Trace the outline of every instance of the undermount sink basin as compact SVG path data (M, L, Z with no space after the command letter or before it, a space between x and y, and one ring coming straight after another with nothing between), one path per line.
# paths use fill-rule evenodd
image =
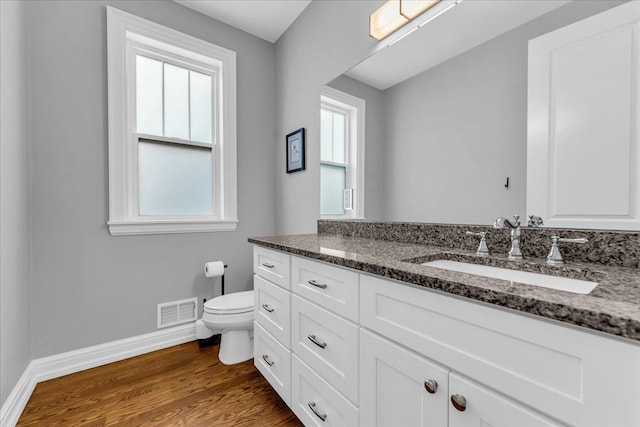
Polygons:
M597 282L583 280L571 278L561 277L525 271L502 268L447 260L437 260L423 263L421 265L487 277L558 290L581 294L588 294L597 286Z

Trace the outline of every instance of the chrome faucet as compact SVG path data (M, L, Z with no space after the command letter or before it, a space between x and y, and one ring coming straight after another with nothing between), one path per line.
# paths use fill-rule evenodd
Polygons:
M513 222L503 217L497 218L494 224L494 228L503 228L508 227L511 231L511 241L512 245L508 255L508 260L520 260L524 259L523 255L521 251L521 224L519 220L519 215L514 215L514 220Z

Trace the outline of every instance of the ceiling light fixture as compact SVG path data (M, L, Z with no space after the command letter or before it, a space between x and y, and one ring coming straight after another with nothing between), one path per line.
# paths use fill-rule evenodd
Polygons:
M379 41L387 37L411 21L429 10L434 6L443 0L388 0L379 8L370 15L370 24L369 26L370 36ZM436 15L437 16L449 9L460 1L456 1Z

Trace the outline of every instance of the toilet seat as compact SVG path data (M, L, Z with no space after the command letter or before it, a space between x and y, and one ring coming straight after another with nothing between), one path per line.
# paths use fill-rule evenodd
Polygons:
M204 305L204 313L223 315L238 314L252 312L254 309L254 291L245 291L244 292L240 292L219 296L208 301Z

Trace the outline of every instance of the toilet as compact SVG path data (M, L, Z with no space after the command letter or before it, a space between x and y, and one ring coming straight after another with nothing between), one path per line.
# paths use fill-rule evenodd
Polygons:
M209 300L204 305L203 322L208 329L217 333L221 333L221 338L219 350L219 360L224 364L229 365L239 363L253 358L253 341L252 337L254 314L254 290L223 295Z

